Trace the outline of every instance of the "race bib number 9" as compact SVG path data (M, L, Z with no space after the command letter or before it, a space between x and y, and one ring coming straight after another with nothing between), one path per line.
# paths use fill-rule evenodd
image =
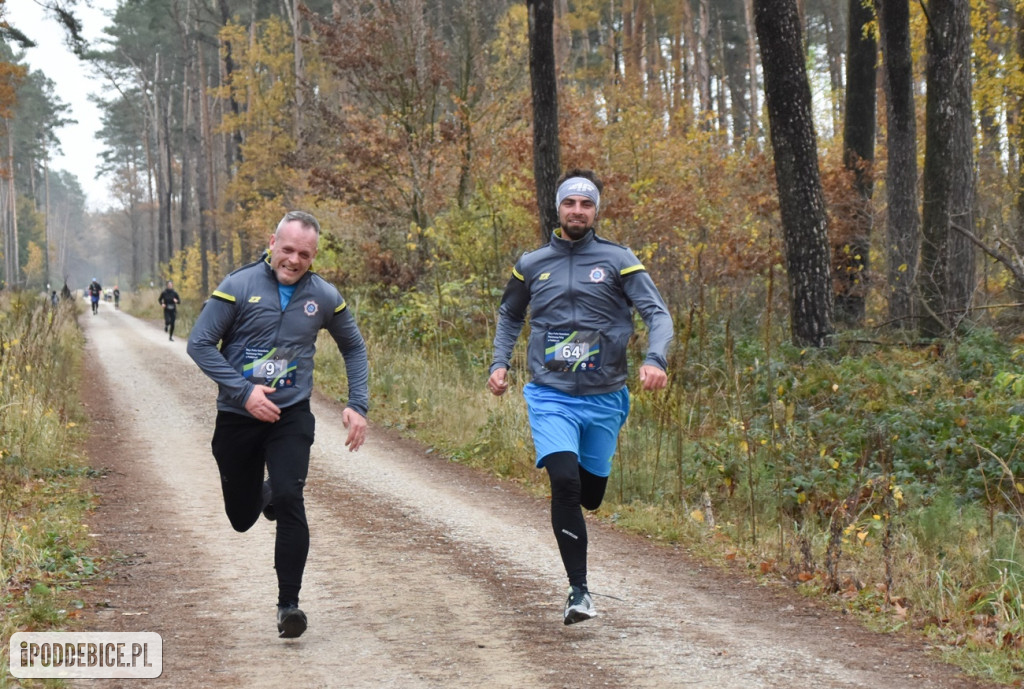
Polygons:
M594 371L600 369L600 334L595 331L585 331L551 330L546 332L545 339L545 368L554 371Z
M291 362L287 354L275 348L256 347L250 346L245 349L245 361L243 371L245 377L256 383L280 388L294 385L296 365Z

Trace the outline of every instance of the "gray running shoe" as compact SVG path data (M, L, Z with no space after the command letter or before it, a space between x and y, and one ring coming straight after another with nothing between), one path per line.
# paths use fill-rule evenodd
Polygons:
M585 587L571 586L569 592L564 611L564 624L569 625L596 617L597 615L591 596Z
M307 616L296 606L290 606L278 607L277 616L277 626L280 638L297 638L307 629Z

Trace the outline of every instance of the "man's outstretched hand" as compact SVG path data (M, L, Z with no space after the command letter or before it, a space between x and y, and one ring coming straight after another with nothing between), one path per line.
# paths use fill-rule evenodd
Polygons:
M665 388L667 384L667 375L665 371L655 366L647 365L642 365L639 370L639 377L642 390L656 390Z
M361 414L350 408L346 407L343 411L342 418L344 426L348 429L348 434L345 445L349 448L349 451L357 451L365 441L366 435L367 421Z

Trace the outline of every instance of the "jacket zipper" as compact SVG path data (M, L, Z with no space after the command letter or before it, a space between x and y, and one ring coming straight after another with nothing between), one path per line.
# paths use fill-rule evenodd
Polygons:
M570 331L578 331L576 319L576 307L574 281L575 247L574 243L568 246L569 254L569 264L568 279L569 283L567 293L570 299L571 312ZM581 393L581 377L578 375L573 375L574 387L574 394L578 397Z

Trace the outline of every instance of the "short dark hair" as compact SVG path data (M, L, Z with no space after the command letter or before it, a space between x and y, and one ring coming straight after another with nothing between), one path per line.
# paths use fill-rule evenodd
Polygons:
M278 232L288 223L294 221L298 221L306 227L314 229L318 236L320 232L320 225L316 218L310 213L302 211L288 211L278 224L274 234Z
M591 169L572 168L567 170L557 181L555 187L557 189L567 180L574 177L581 177L590 180L597 188L599 193L603 192L603 183Z

